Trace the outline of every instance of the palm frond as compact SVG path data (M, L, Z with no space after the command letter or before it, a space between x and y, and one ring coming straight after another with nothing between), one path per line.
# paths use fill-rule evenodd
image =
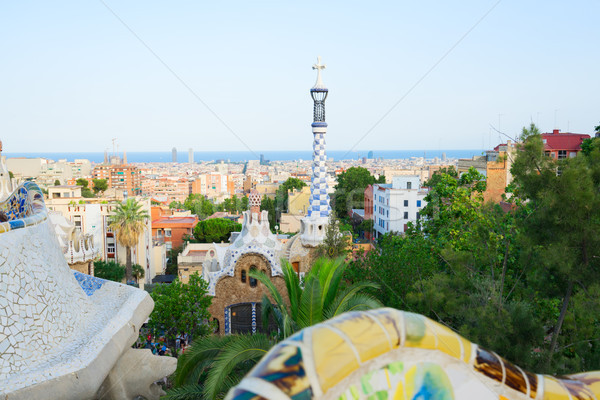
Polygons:
M298 314L298 325L300 329L313 325L322 321L323 320L322 297L322 293L320 281L317 279L310 279L306 284L305 288L302 293L301 301Z
M203 386L198 384L189 384L184 386L168 390L166 395L160 398L162 399L171 400L195 400L199 399L203 397Z
M259 270L255 270L251 269L248 274L250 278L251 277L256 279L266 286L273 299L278 306L284 305L283 299L281 295L277 289L267 275L263 272Z
M230 335L233 339L227 343L217 357L212 367L209 372L204 384L205 388L205 399L217 399L224 389L224 383L229 375L235 370L235 375L242 376L246 375L251 368L262 358L276 342L263 334L256 334L254 335Z
M196 340L187 348L186 352L179 357L177 369L173 377L173 384L177 387L189 384L194 384L198 382L203 373L207 372L211 368L214 361L218 356L224 346L232 340L232 336L219 336L215 335L202 337Z
M380 287L379 285L373 282L359 282L348 287L339 292L338 293L332 303L325 309L324 318L328 319L336 316L346 311L348 303L352 297L357 296L359 292L368 288L379 289ZM381 307L382 305L377 306Z
M298 276L292 265L286 260L282 259L281 265L284 275L284 279L290 303L290 308L293 319L297 318L297 310L299 305L301 293L300 281Z

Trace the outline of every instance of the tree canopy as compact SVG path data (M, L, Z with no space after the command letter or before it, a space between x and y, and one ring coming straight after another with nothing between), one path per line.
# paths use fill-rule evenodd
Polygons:
M211 218L199 222L194 229L194 237L201 243L225 242L229 239L231 232L241 231L242 225L228 219L220 218Z
M183 284L177 279L170 284L157 284L150 295L154 301L154 308L149 317L148 326L153 332L159 333L169 340L174 340L178 334L186 333L196 339L212 332L212 328L210 324L210 316L208 309L213 298L207 295L208 284L196 273L190 275L188 284Z
M360 209L364 207L364 191L368 185L376 183L385 183L385 177L382 175L377 179L366 169L362 167L352 167L337 176L337 184L335 188L335 192L333 198L333 207L337 215L341 218L347 217L351 209L356 208Z
M419 228L410 224L405 235L388 234L379 239L376 249L352 264L348 271L350 281L367 279L380 283L383 290L371 292L386 305L420 313L451 327L470 340L492 349L523 367L538 372L562 374L577 370L600 369L600 278L600 230L600 139L592 139L586 151L573 158L557 160L547 156L538 129L533 124L524 129L512 169L513 182L508 186L509 202L502 208L496 204L484 204L481 197L486 181L473 169L459 177L454 170L439 171L428 183L431 189Z
M106 179L94 179L92 180L93 186L93 190L96 194L100 192L106 191L108 187L108 183Z

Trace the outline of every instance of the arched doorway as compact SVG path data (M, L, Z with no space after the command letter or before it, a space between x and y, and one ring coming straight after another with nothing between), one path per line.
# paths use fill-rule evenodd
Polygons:
M269 323L268 328L265 332L262 321L262 304L259 302L249 302L247 303L240 303L229 306L225 310L225 334L253 334L258 332L263 333L276 332L278 329L277 325L272 315L269 316Z

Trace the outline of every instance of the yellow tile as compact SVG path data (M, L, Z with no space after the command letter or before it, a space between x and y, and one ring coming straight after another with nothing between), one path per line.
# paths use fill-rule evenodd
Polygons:
M426 323L426 318L420 315L407 312L405 312L404 317L406 333L406 337L405 346L410 347L416 347L426 349L436 349L437 345L435 335L432 329Z
M600 398L600 371L591 371L593 372L578 373L580 374L570 375L569 378L579 381L585 384L594 394L596 398Z
M391 348L387 336L380 326L371 318L364 314L346 314L346 318L338 319L330 325L345 333L351 341L358 352L362 363L372 359L390 350Z
M396 400L406 400L406 397L403 383L401 382L403 381L399 381L396 387L396 388L393 399Z
M324 327L314 327L312 334L313 349L315 368L323 390L325 392L335 385L359 367L355 354L350 346L336 333Z
M376 318L381 324L387 332L390 338L393 349L400 347L401 342L400 317L402 312L397 310L386 308L388 309L382 309L372 310L367 313L372 316Z
M458 335L448 328L432 320L426 322L428 326L434 332L438 340L438 344L437 349L457 359L461 360L461 343Z
M0 223L0 233L8 232L10 229L10 227L8 223L6 222L4 223Z
M558 383L556 379L548 376L544 376L544 391L543 400L570 400L570 397L567 391Z

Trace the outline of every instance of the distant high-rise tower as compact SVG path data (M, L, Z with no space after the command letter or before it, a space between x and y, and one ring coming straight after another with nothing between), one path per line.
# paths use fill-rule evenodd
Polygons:
M189 148L188 153L188 160L189 164L193 164L194 162L194 153L192 148Z
M108 164L108 162L109 162L107 149L105 149L104 154L104 164Z
M177 162L177 150L174 146L172 149L172 162L175 163Z
M303 245L310 246L318 246L323 240L331 211L329 195L328 195L326 163L325 136L327 129L327 124L325 121L325 101L328 94L328 90L322 82L321 72L326 66L320 62L322 58L318 57L318 63L312 66L317 70L317 79L316 84L309 90L314 103L312 130L314 136L313 147L313 156L311 186L311 191L308 215L301 220L301 240Z

